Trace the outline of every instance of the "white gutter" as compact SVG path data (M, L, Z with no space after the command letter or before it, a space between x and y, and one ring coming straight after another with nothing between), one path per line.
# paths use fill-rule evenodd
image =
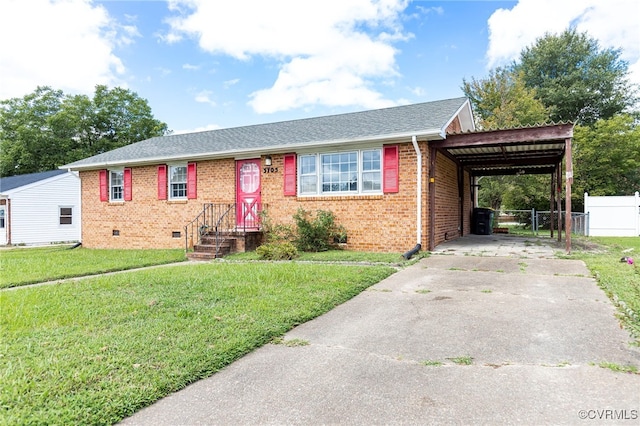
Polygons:
M417 185L416 194L416 198L417 208L416 215L417 237L417 244L421 244L422 238L422 171L422 156L417 141L417 136L413 135L412 138L412 143L417 156L417 162L416 187Z

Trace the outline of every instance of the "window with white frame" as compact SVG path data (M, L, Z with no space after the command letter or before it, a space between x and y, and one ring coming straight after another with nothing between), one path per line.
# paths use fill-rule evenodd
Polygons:
M187 165L180 165L178 166L169 166L169 199L187 199Z
M72 225L73 223L73 208L71 207L59 207L59 224L62 225Z
M123 198L124 192L123 190L124 186L124 174L123 170L111 170L109 174L110 201L124 201L124 196Z
M299 191L300 195L359 194L366 193L380 193L382 189L381 154L381 149L371 149L367 150L301 155L299 157L298 173Z

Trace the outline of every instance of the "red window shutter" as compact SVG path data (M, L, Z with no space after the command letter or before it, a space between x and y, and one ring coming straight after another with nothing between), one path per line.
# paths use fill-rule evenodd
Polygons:
M288 154L284 156L284 196L296 196L296 154Z
M108 173L108 171L106 170L100 170L99 173L99 181L100 197L100 201L108 201L109 197Z
M131 201L132 199L132 176L131 174L132 172L130 168L125 168L123 173L124 195L124 200L127 201Z
M188 163L187 168L187 199L197 199L197 182L196 163Z
M167 165L159 165L158 168L157 186L158 200L167 200Z
M382 149L384 150L383 159L383 193L395 193L399 191L399 171L398 150L398 146L386 146Z

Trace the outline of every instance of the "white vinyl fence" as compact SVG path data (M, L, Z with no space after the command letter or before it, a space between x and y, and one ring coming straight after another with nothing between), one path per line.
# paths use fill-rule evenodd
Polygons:
M587 192L584 195L584 210L588 217L588 236L640 236L640 193L636 191L634 196L589 196Z

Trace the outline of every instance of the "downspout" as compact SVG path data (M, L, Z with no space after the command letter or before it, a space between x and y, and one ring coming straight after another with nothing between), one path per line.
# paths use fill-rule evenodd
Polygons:
M417 138L414 134L412 137L412 143L417 156L416 193L416 213L417 243L415 247L404 254L403 257L407 260L420 251L421 247L422 235L422 169L422 156L417 142Z

